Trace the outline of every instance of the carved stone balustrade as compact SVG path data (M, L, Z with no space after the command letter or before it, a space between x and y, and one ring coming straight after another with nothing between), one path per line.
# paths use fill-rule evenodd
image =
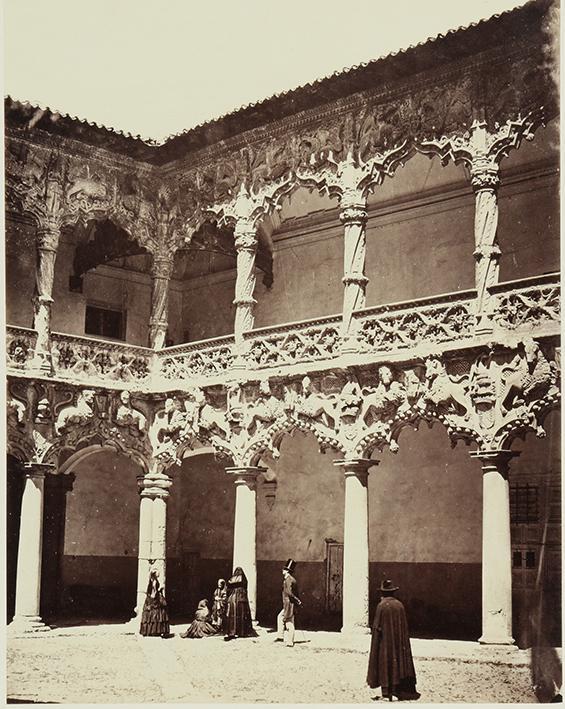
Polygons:
M173 382L182 387L182 383L188 379L192 380L196 379L204 381L212 377L225 375L232 367L234 360L233 350L234 336L209 339L198 342L170 347L163 350L158 354L159 368L159 376L164 386L172 389Z
M35 330L20 327L8 326L6 334L6 356L7 360L6 365L9 370L20 370L24 371L30 369L34 353L36 340L37 336Z
M411 361L426 354L461 350L496 342L512 346L527 337L556 337L560 331L560 287L558 273L495 285L490 289L496 304L493 313L494 330L487 334L477 332L474 305L475 291L463 291L411 301L373 307L356 312L354 316L358 323L359 349L354 355L357 362L365 365L389 361ZM86 337L52 333L53 374L58 378L78 384L116 388L133 385L144 390L170 391L187 389L187 382L201 386L221 384L232 379L235 356L233 335L170 347L157 352L144 347ZM326 317L253 330L245 334L246 367L237 378L254 378L245 373L280 370L286 374L328 369L351 364L350 358L341 351L340 315ZM9 373L36 373L32 360L36 335L34 330L9 326L7 330L7 368Z
M542 276L504 283L494 286L490 290L491 294L496 296L497 301L494 312L494 319L499 328L519 333L535 331L538 336L545 334L551 335L558 334L560 330L560 281L559 274L549 274Z
M340 316L329 317L292 323L284 325L254 330L247 335L247 361L250 368L257 369L310 362L333 358L338 354L340 339Z
M435 347L448 342L461 342L472 337L474 321L472 307L475 291L462 291L457 293L437 296L429 298L376 307L357 312L355 316L359 320L358 336L364 350L376 353L418 348L429 346Z
M103 385L109 383L145 385L149 383L154 352L148 348L126 344L58 333L52 333L52 353L54 373L56 377L83 383Z

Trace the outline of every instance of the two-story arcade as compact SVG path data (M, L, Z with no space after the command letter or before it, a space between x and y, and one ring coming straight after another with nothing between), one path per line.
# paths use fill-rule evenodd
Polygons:
M261 624L272 625L280 604L281 565L294 557L303 600L302 627L366 631L384 573L399 583L414 635L530 645L541 632L559 643L560 617L559 303L558 125L552 21L556 7L547 0L534 0L517 9L235 112L157 144L15 100L6 99L8 618L15 631L39 631L64 618L131 619L143 596L151 563L161 568L173 617L187 613L239 564L247 572L252 613Z

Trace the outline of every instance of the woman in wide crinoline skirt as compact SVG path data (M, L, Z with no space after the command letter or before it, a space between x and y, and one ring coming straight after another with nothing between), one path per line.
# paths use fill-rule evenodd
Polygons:
M153 569L150 573L142 615L139 633L144 636L155 636L168 637L170 634L170 627L166 601L164 594L164 588L160 587L158 570Z
M216 628L209 622L210 613L207 600L203 599L199 603L196 611L194 620L185 632L179 636L183 638L201 638L217 634Z

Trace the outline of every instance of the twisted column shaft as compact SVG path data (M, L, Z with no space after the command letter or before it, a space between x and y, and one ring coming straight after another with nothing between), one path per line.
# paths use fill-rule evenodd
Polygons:
M234 336L237 350L241 351L244 333L252 329L254 325L254 308L256 301L253 296L256 283L255 263L258 241L255 227L246 219L237 219L235 227L235 247L237 255L237 271L234 304L236 308L234 328Z
M497 240L498 210L497 191L499 185L498 166L494 161L477 158L472 162L472 184L475 194L475 220L474 224L475 244L474 256L476 261L475 274L475 283L477 291L477 312L480 321L489 316L491 304L491 299L488 288L498 282L499 276L499 261L501 253Z
M151 275L152 275L151 314L149 325L149 346L154 349L160 349L164 347L168 325L168 313L169 285L173 267L173 256L169 255L164 257L155 257L153 263Z

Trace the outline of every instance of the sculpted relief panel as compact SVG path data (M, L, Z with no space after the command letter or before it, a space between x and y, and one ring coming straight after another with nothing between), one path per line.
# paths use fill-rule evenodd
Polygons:
M332 448L348 459L370 457L372 450L398 450L400 433L406 425L417 426L420 420L442 422L454 444L459 438L476 445L481 452L495 452L508 447L513 437L532 429L539 437L544 435L543 422L547 411L558 403L560 396L560 350L526 337L513 348L501 346L484 347L450 356L432 354L410 364L385 364L306 375L231 384L205 389L195 386L160 397L128 391L114 392L93 388L75 389L52 383L43 385L21 382L13 385L7 402L9 448L28 460L56 462L59 452L91 445L109 445L135 458L145 470L164 470L181 461L186 450L199 445L211 445L219 455L230 459L236 467L255 466L266 453L277 459L282 438L296 430L315 435L322 450Z

